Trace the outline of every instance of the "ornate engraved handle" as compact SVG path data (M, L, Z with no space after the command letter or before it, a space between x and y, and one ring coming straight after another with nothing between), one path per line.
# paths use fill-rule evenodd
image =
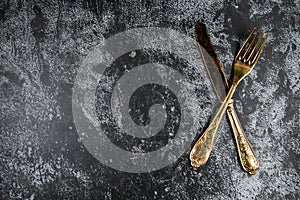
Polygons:
M192 149L190 153L190 155L191 165L194 167L199 167L205 164L207 161L209 157L210 153L212 149L213 144L215 135L221 119L222 115L219 115L217 119L216 117L213 121L196 143Z
M233 131L235 140L237 145L238 152L241 164L244 170L250 174L254 175L259 167L259 162L251 146L246 137L238 118L234 108L233 105L233 101L232 98L229 102L227 109L227 114L229 118Z
M211 122L209 126L198 140L192 149L190 153L191 166L195 167L199 167L203 165L207 162L209 156L212 149L213 144L215 136L216 133L220 122L225 112L231 98L235 90L236 86L237 85L232 85L225 99L214 118Z

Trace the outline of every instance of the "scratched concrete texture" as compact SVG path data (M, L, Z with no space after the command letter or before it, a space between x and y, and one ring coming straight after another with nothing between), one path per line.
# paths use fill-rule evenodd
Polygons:
M278 0L228 1L219 0L211 1L137 1L98 1L94 0L82 1L47 1L2 0L0 4L0 175L0 199L234 199L300 199L300 139L299 135L300 59L300 1L282 1ZM260 167L256 175L249 175L242 170L228 121L225 117L221 123L209 161L205 166L195 169L190 166L188 156L189 148L175 163L157 171L145 173L126 173L109 168L94 158L79 141L72 114L72 89L77 72L83 59L91 49L105 39L117 33L137 27L160 27L171 28L194 38L194 25L198 20L206 23L218 56L225 69L227 76L231 76L232 62L239 46L253 27L261 28L269 33L269 38L263 53L253 72L239 85L234 96L236 109L247 136L260 162ZM208 119L202 123L209 123Z

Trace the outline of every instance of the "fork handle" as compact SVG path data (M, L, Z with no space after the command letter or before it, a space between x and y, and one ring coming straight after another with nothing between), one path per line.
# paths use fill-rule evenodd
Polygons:
M214 140L219 124L224 113L225 112L221 113L218 113L216 117L212 120L212 122L209 126L194 145L190 153L190 157L191 165L194 167L199 167L205 164L206 164L207 161L211 152Z
M232 85L224 101L220 107L217 113L213 119L208 127L195 144L192 149L189 156L191 163L192 167L199 167L205 164L207 161L211 152L215 136L221 120L226 110L229 103L230 98L231 99L236 87L236 84L232 84Z
M229 102L227 109L227 113L229 120L230 121L237 147L240 161L242 166L244 170L250 174L254 175L259 166L259 162L247 138L244 132L233 105L233 101L232 98Z

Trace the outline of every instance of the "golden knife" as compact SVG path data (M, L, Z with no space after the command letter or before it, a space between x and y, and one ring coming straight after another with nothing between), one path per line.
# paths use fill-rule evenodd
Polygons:
M201 55L204 61L204 64L217 97L220 102L223 102L226 96L229 86L223 69L220 63L214 50L207 31L205 24L198 22L195 27L196 37ZM232 99L227 108L227 115L229 119L233 132L236 143L241 164L244 170L250 174L255 174L259 166L258 160L245 134L238 118L233 105L233 101Z

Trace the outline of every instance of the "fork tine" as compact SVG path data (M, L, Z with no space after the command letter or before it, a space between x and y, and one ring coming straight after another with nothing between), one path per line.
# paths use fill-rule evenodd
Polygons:
M257 34L260 32L261 32L259 37L249 56L247 57L249 58L244 61L246 62L250 62L248 61L253 60L251 59L256 56L253 56L254 53L258 48L258 47L261 42L262 37L263 39L264 32L259 30Z
M241 59L241 54L245 47L249 41L253 34L256 29L257 28L253 28L253 29L244 43L240 49L236 57L236 61L237 59Z
M267 40L268 36L268 34L267 34L262 43L258 51L253 58L251 62L252 63L256 63L258 61L259 55L260 55Z
M242 57L242 60L243 58L245 63L246 61L245 57L248 57L249 59L248 52L256 48L256 44L254 48L253 49L254 43L260 32L260 31L259 29L253 37L250 44L249 45L244 54ZM261 39L260 37L259 39Z

